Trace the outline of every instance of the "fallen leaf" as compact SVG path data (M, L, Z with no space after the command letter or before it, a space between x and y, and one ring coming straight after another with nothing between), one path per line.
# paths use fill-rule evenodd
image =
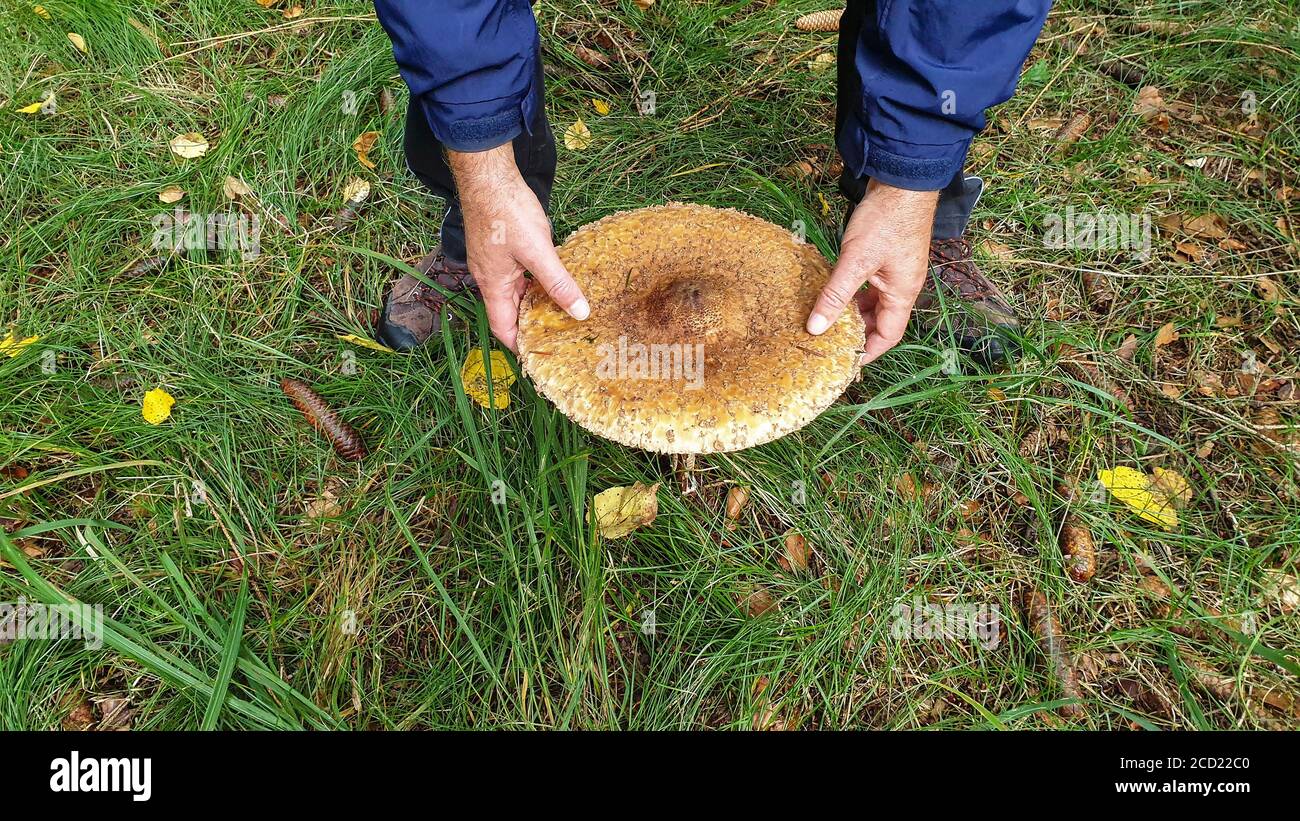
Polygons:
M595 98L591 100L592 107L598 115L604 116L609 114L611 110L611 107L609 103L602 99Z
M339 340L365 348L379 352L388 353L395 353L394 350L371 339L352 334L340 334L335 337ZM493 362L494 376L496 373L496 361L494 358Z
M729 530L734 529L741 514L749 499L749 493L747 489L737 485L729 489L726 501L725 515L728 521L726 526Z
M377 165L368 158L369 153L374 147L380 135L378 131L369 131L363 133L356 138L352 146L359 162L365 167L369 169L374 169Z
M0 340L0 353L6 354L9 358L13 358L19 355L23 349L39 340L40 336L32 336L21 339L17 338L12 330L7 337Z
M655 0L635 0L637 7L643 11L646 11L654 5Z
M1176 509L1184 509L1191 500L1192 494L1190 484L1184 476L1171 469L1157 467L1152 470L1151 488L1154 494Z
M68 32L67 37L77 50L83 54L87 53L87 48L85 39L79 34L72 32Z
M64 731L72 732L87 731L95 722L92 706L83 698L79 698L77 703L70 712L63 720L61 726Z
M45 104L44 101L38 101L23 107L16 109L17 113L28 114L34 114L40 112Z
M510 405L510 387L514 382L516 377L504 353L497 350L491 351L489 363L492 371L491 389L493 398L489 401L487 372L481 348L473 348L469 353L463 364L460 375L463 387L467 395L484 408L494 407L501 411Z
M1163 494L1153 491L1150 477L1138 470L1124 465L1111 470L1100 470L1097 478L1111 493L1115 498L1137 513L1139 517L1167 529L1171 529L1179 524L1177 512Z
M1011 260L1015 258L1015 254L1014 249L1007 245L990 239L984 239L980 244L981 250L990 257L1007 260Z
M1137 351L1138 337L1134 334L1129 334L1115 351L1118 358L1126 362L1132 362Z
M227 176L224 181L222 190L226 198L230 200L235 200L252 195L252 189L240 178L231 176Z
M1154 345L1157 349L1178 340L1180 336L1173 322L1169 322L1159 328L1155 336Z
M158 194L159 201L168 204L177 202L185 196L184 190L177 186L173 185L164 188Z
M353 204L362 202L369 196L371 189L370 183L363 179L355 177L348 181L343 192L343 198L346 203Z
M775 600L769 591L761 585L755 585L748 593L741 598L740 605L746 615L752 618L760 617L773 608L776 604Z
M610 488L595 495L588 517L589 523L593 518L601 535L610 539L620 538L641 527L650 525L656 518L658 509L657 494L660 483L648 486L638 482L633 485Z
M1269 570L1265 569L1264 574L1270 580L1265 584L1265 588L1271 596L1277 598L1283 611L1289 613L1300 609L1300 583L1295 576L1286 573L1280 570Z
M38 16L46 20L50 20L52 15L41 5L35 5L33 8L33 12Z
M185 159L195 159L204 156L209 149L209 144L202 134L195 132L188 132L176 136L170 142L170 150L178 156Z
M1052 138L1058 143L1058 148L1064 148L1076 142L1085 134L1092 124L1092 116L1084 111L1073 116L1056 131Z
M564 135L564 142L567 149L577 151L585 150L591 145L593 138L589 129L582 119L578 118L575 122L566 128Z
M299 17L305 12L301 5L294 5L284 10L282 14L284 19L295 19Z
M791 532L785 536L785 545L787 569L793 569L799 571L808 570L809 558L808 549L805 537L796 532Z
M147 392L143 397L141 410L143 418L150 424L159 425L171 415L171 410L175 402L174 398L162 388L156 388Z
M600 51L581 45L574 45L573 50L574 54L583 62L594 68L602 68L610 65L610 58Z
M1183 221L1183 229L1193 236L1215 239L1222 239L1228 237L1227 222L1222 216L1212 213L1207 213Z
M823 52L807 64L809 69L815 72L821 72L833 66L836 61L835 53Z
M1066 562L1067 573L1072 580L1079 583L1085 583L1091 579L1096 572L1097 562L1095 545L1091 532L1077 516L1070 515L1065 518L1059 540L1059 545Z
M320 495L309 500L304 507L304 515L310 520L337 518L343 511L341 506L338 502L336 494L326 487Z

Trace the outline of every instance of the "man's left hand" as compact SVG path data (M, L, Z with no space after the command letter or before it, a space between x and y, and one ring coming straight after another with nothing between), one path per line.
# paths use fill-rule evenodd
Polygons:
M808 320L807 330L814 335L822 334L836 319L851 301L856 301L867 327L862 365L871 362L893 347L901 340L916 299L925 281L933 219L939 192L918 192L893 187L873 181L869 184L867 194L854 210L844 233L838 261ZM858 292L864 282L870 286L865 292Z

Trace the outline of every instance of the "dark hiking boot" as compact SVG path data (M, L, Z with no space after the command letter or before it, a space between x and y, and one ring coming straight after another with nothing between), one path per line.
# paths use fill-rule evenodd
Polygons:
M407 274L394 281L385 296L383 310L377 324L376 335L378 341L395 350L406 351L418 347L434 334L440 332L442 322L450 319L450 312L446 305L447 298L442 292ZM468 289L478 298L479 291L466 265L444 258L440 246L413 266L428 278L454 294Z
M979 269L973 259L970 243L963 237L931 240L926 283L916 303L914 316L919 331L926 333L938 327L940 334L983 365L990 367L1007 364L1020 355L1020 324L1008 302ZM949 309L940 314L941 304Z

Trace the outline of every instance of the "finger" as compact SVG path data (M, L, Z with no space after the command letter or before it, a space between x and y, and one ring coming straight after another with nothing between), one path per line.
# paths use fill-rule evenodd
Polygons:
M864 265L857 255L851 252L842 255L836 267L820 295L807 322L807 331L815 336L824 333L840 315L845 307L853 298L868 275L875 272L877 265L873 262Z
M874 326L869 336L864 350L867 363L873 361L896 345L901 340L911 313L911 303L893 299L883 293L877 304Z
M516 343L519 305L521 291L514 282L498 286L494 285L482 292L490 330L510 350L517 353Z
M540 246L532 250L527 258L520 260L547 292L555 302L575 319L581 321L590 317L590 307L576 282L564 267L550 242L543 242Z

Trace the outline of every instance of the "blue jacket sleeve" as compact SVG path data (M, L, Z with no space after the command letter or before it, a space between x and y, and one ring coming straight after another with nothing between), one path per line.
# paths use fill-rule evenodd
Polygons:
M420 105L436 137L447 148L459 151L480 151L506 143L528 128L540 103L539 41L536 24L527 0L375 0L377 16L392 41L396 63L411 92L412 105Z
M1023 64L1042 27L1051 5L1049 0L869 0L854 57L854 67L863 87L860 101L845 120L837 139L845 163L858 177L870 177L894 186L914 190L937 190L948 184L961 169L972 137L985 126L984 109L1011 98Z

